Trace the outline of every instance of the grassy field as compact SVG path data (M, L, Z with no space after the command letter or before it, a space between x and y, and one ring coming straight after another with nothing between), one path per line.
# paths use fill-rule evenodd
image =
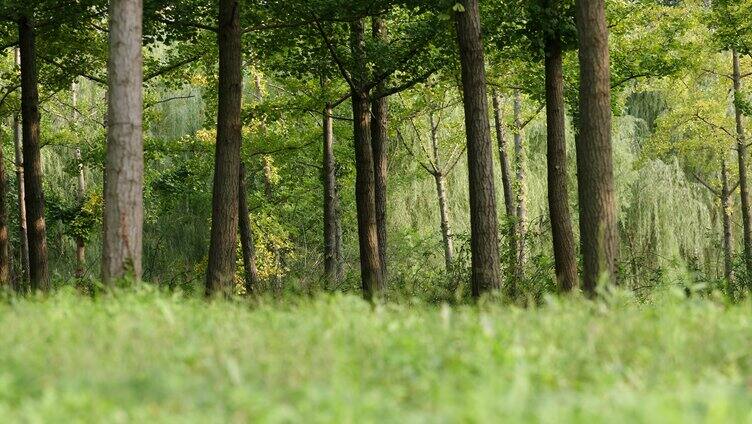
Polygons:
M87 299L63 292L46 299L12 300L0 305L0 422L502 422L725 422L752 422L752 304L729 306L708 300L684 300L670 294L649 304L637 304L626 297L598 303L575 300L556 301L534 310L497 306L469 307L393 305L373 309L355 297L326 297L289 304L251 304L206 301L142 292Z

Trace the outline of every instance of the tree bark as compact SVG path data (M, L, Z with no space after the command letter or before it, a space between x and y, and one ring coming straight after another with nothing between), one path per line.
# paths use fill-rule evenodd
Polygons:
M142 265L143 188L142 87L142 0L113 0L110 4L110 25L109 32L110 54L108 64L108 99L107 146L104 191L105 206L102 269L102 277L105 284L113 285L116 280L129 277L137 281L141 279Z
M731 209L730 200L731 192L729 186L727 163L723 158L721 175L722 179L721 201L723 228L723 242L724 264L724 276L727 282L731 284L734 280L733 263L733 239L731 227Z
M444 248L446 270L449 272L453 261L454 251L448 206L445 182L445 177L441 163L438 144L438 127L434 119L433 113L429 113L430 133L433 161L435 170L433 174L436 185L440 216L440 223Z
M234 284L236 240L238 228L238 201L241 136L241 105L242 77L241 30L239 20L239 0L219 0L219 34L218 38L219 66L217 129L212 204L212 219L210 244L206 283L206 295L228 295L232 293Z
M351 25L351 45L356 65L357 71L352 89L352 99L356 164L356 202L358 225L362 288L364 297L369 300L383 295L385 288L380 263L377 218L375 204L375 176L373 154L371 142L371 123L369 94L366 85L366 66L364 54L364 29L362 20L356 20Z
M483 293L500 289L500 278L496 208L493 172L493 156L490 136L483 49L478 4L478 0L462 0L464 11L455 13L456 28L460 55L467 148L471 228L471 267L472 295L477 298Z
M526 259L525 245L527 229L527 220L526 197L527 193L526 180L526 156L522 137L521 94L519 90L515 90L513 107L515 132L514 133L515 166L516 176L516 214L517 236L518 243L517 248L517 263L515 268L517 281L521 281L524 277L524 270Z
M42 169L40 149L40 122L35 43L35 32L32 22L26 17L21 17L18 22L21 77L21 109L22 121L25 195L26 211L26 220L29 225L28 231L30 283L32 291L40 290L45 291L50 289L49 281L46 233L46 227L44 215L45 203L42 182Z
M14 137L16 178L17 180L19 227L20 255L21 275L16 283L16 288L19 292L25 290L30 281L29 258L29 250L27 232L25 194L25 182L21 140L21 135L22 131L21 124L18 114L14 114Z
M603 278L608 282L616 282L615 262L618 255L618 239L613 176L611 133L610 86L608 37L608 30L606 25L604 0L577 0L577 24L579 40L580 89L578 110L580 129L576 140L581 248L584 261L584 290L590 295L594 294L597 283Z
M388 138L387 130L388 120L388 104L386 96L372 100L371 111L373 119L371 125L371 140L373 152L375 179L375 202L379 250L382 278L387 279L387 260L386 256L387 244L387 187L388 165L387 160ZM385 41L387 37L387 30L385 20L375 17L372 20L372 32L374 39ZM377 86L377 91L381 91L383 87L383 82Z
M504 197L505 213L509 222L508 229L508 265L514 276L518 275L517 270L517 246L516 209L514 205L515 201L512 186L512 180L509 157L507 151L506 140L502 112L502 98L494 88L492 91L492 99L499 160Z
M567 181L567 163L565 129L565 114L564 91L561 42L558 36L547 36L545 40L545 77L546 99L547 133L547 164L548 200L552 234L556 277L561 291L571 291L577 284L577 266L573 232L569 206Z
M10 253L8 225L9 219L6 203L7 191L7 177L5 169L2 145L0 147L0 286L9 289L11 288L11 257Z
M333 132L332 106L327 102L323 115L323 168L324 190L324 261L325 275L328 282L335 282L338 280L337 247L338 242L337 237L337 196L335 160L333 146L334 141Z
M741 200L741 207L743 227L743 244L744 256L747 273L752 275L752 211L750 207L749 187L747 177L747 148L743 118L743 113L736 105L735 101L735 116L737 140L738 165L739 169L739 185ZM733 70L733 87L735 100L742 97L741 88L741 77L738 51L732 50Z
M243 258L245 285L246 294L252 294L258 285L259 280L258 273L255 261L255 247L249 215L250 215L247 201L245 175L245 166L241 161L239 173L239 190L238 195L240 236Z

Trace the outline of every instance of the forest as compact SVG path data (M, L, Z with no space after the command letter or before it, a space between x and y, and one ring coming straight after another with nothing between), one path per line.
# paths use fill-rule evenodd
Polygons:
M0 420L17 422L750 422L752 413L752 216L747 127L752 110L752 0L0 0L0 329Z

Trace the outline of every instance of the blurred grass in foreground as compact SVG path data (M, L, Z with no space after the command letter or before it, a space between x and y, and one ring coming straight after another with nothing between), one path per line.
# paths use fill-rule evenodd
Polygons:
M578 299L552 300L541 308L526 309L497 305L471 306L389 305L374 308L354 297L337 296L278 303L212 302L139 290L89 299L65 291L44 299L10 299L0 305L0 421L5 422L515 422L752 422L752 306L749 302L731 306L711 300L685 299L670 294L644 305L617 293L609 301L591 302Z

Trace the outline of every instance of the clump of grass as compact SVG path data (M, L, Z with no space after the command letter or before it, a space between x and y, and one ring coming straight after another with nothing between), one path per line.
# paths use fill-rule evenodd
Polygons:
M613 294L609 301L591 302L578 299L550 300L542 307L527 309L489 304L481 306L382 305L375 308L355 297L330 296L287 303L207 301L141 290L87 298L65 291L47 298L11 299L0 306L0 419L4 422L496 422L508 421L562 422L749 422L752 418L752 317L749 302L731 306L706 299L682 299L668 295L643 305Z

